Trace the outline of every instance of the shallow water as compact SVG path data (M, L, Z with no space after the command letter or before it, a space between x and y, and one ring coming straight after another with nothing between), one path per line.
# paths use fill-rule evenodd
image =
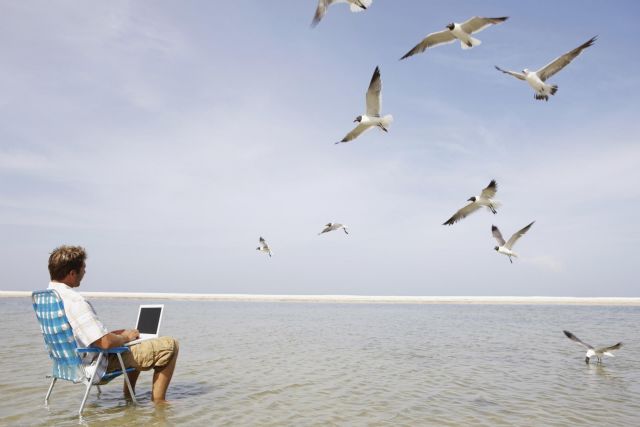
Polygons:
M83 386L57 382L48 409L43 401L49 382L50 367L29 298L0 299L0 331L5 343L0 349L0 425L140 425L194 424L235 425L394 425L477 425L562 426L581 425L640 426L640 357L637 352L640 335L640 307L572 306L339 304L166 301L162 332L180 339L181 356L168 395L169 405L157 407L150 402L151 373L142 373L136 391L141 404L133 407L122 400L122 379L103 387L102 396L90 395L82 420L75 415L83 394ZM92 303L109 329L133 326L138 304L157 302L95 299ZM624 347L600 366L584 364L584 351L561 333L566 328L594 346L624 341Z

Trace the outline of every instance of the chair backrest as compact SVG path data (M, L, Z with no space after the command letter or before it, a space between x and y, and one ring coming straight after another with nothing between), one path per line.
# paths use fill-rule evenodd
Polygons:
M46 349L53 362L52 377L77 382L82 381L85 377L80 357L76 351L78 346L64 310L64 304L58 293L54 290L33 291L32 296L33 307L42 332Z

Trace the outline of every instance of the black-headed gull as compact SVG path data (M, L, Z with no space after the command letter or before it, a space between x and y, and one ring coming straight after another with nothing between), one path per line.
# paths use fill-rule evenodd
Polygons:
M380 113L382 101L381 91L382 85L380 74L379 67L376 67L373 74L369 87L366 94L366 113L355 118L354 122L359 124L341 140L335 144L348 142L356 138L365 131L374 127L377 127L386 132L393 119L392 115L387 115L380 118Z
M497 184L495 180L492 180L486 188L484 188L479 196L473 196L468 199L470 203L457 211L450 219L443 223L443 225L452 225L472 213L484 206L496 215L497 209L501 203L493 199L497 191Z
M494 18L480 17L476 16L469 19L463 23L451 23L447 25L445 30L429 34L425 38L402 57L404 59L413 55L423 52L428 48L443 44L449 44L459 39L462 49L468 49L481 44L481 41L470 36L492 25L499 24L507 20L509 17L500 17Z
M263 237L260 237L259 240L259 246L255 249L257 250L268 254L270 258L272 256L272 252L270 248Z
M321 21L325 14L328 7L336 3L348 3L352 12L360 12L367 9L371 4L373 0L319 0L318 4L311 26L314 27Z
M344 234L349 234L346 226L342 224L336 223L330 223L332 222L325 224L325 227L318 235L332 231L342 229L346 233Z
M499 242L499 246L494 247L494 250L509 257L509 260L512 264L512 257L519 257L512 249L512 248L519 238L523 236L531 227L535 221L534 221L529 224L520 230L513 234L506 243L503 237L497 226L492 225L492 234L494 238Z
M574 341L587 348L585 359L585 363L589 364L591 357L596 357L598 364L602 363L602 356L616 357L610 352L617 350L621 348L624 343L620 342L612 346L595 349L593 346L584 342L567 330L563 330L564 334L570 339Z
M536 71L532 71L525 69L521 72L505 70L495 65L495 69L527 82L532 87L535 92L534 99L548 101L550 95L555 95L558 89L558 85L551 85L544 82L548 79L561 70L580 54L583 50L593 45L598 36L594 36L589 40L578 47L560 56L542 68Z

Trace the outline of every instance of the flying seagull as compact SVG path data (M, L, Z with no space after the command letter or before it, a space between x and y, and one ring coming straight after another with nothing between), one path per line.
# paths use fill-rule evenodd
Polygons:
M268 254L270 258L272 256L272 252L268 245L262 236L259 239L259 246L255 249Z
M484 206L496 215L497 211L496 210L500 205L499 201L493 200L497 191L497 184L495 180L492 180L487 187L483 189L480 195L471 197L468 200L470 203L460 209L449 219L442 225L452 225Z
M498 241L499 246L494 247L494 250L505 255L509 257L509 260L512 264L512 257L519 257L516 253L512 251L512 247L518 240L521 237L531 228L535 221L532 222L522 229L515 233L510 237L509 241L505 242L498 228L494 225L492 225L492 234L494 238Z
M499 24L507 20L508 17L489 18L476 16L469 19L463 23L451 23L447 25L445 30L429 34L425 38L402 57L401 60L416 54L424 52L428 48L443 44L447 44L452 43L456 40L460 40L462 49L468 49L481 44L481 41L472 37L471 34L479 32L492 25Z
M550 95L555 95L558 89L558 85L551 85L544 82L565 67L585 49L593 45L597 38L596 35L589 40L578 47L557 58L542 68L536 71L531 71L525 68L521 73L502 69L496 65L495 68L500 71L527 82L532 87L535 92L534 98L538 100L543 100L548 101Z
M360 12L367 9L371 4L373 0L318 0L318 4L311 26L314 27L321 21L325 14L328 7L336 3L348 3L352 12Z
M605 347L596 349L592 346L584 342L567 330L563 330L564 334L570 339L584 346L587 350L585 359L585 363L589 364L591 357L596 357L598 364L602 363L602 357L605 356L615 357L612 351L620 349L624 343L620 342L610 347Z
M378 127L388 133L388 128L393 120L392 114L380 117L382 98L381 94L382 84L380 74L379 67L376 67L373 74L369 87L366 94L366 114L357 116L354 121L359 124L341 140L335 144L348 142L356 138L365 131L374 127Z
M325 224L325 227L318 235L328 232L341 229L346 233L344 234L349 234L346 226L342 224L336 223L330 223L332 222Z

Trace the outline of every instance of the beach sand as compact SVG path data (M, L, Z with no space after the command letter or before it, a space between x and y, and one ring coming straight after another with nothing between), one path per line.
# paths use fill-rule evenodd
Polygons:
M343 303L384 304L488 304L511 305L596 305L619 306L640 306L640 297L578 297L518 296L374 296L352 295L271 295L249 294L214 294L192 293L159 293L137 292L81 292L81 294L90 299L96 298L117 299L155 299L205 301L232 301L263 302ZM30 297L31 291L0 291L0 297Z

